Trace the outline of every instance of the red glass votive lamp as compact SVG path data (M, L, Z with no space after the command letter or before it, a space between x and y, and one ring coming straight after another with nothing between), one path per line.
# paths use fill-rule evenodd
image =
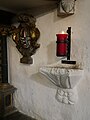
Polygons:
M57 48L56 52L57 56L67 56L67 42L68 34L63 32L59 34L56 34L57 38L56 44L57 42Z

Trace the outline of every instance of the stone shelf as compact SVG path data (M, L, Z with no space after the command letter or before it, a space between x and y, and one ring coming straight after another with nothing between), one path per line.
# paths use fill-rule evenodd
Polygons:
M79 82L82 78L83 76L83 72L84 72L81 66L81 64L61 64L60 60L59 62L58 62L54 64L45 66L40 68L40 73L41 73L49 79L47 80L49 80L55 84L53 85L56 85L57 86L56 99L61 102L63 103L70 104L74 104L77 100L78 99L77 90L76 88Z

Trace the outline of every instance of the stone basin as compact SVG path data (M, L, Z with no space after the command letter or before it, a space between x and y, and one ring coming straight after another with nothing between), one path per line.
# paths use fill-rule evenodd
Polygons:
M56 85L62 88L70 89L75 87L79 82L82 78L83 74L83 69L81 69L79 65L75 64L76 65L72 65L66 64L68 65L64 64L66 65L62 64L57 65L59 64L55 65L51 65L43 67L40 68L40 73L41 73L45 76L52 82Z
M84 71L83 70L81 66L81 64L62 64L60 62L50 65L44 66L40 68L40 73L41 73L49 79L47 80L49 80L57 86L57 90L56 97L58 100L58 101L68 104L73 104L77 101L78 95L77 97L77 92L76 87L80 80L82 79Z

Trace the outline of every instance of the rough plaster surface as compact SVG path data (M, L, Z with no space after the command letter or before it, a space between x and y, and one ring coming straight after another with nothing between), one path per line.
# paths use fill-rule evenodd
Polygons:
M26 65L22 64L19 62L21 55L17 50L13 41L9 38L8 43L9 53L8 58L9 56L9 65L10 81L17 89L15 96L15 104L18 109L26 114L38 119L39 120L90 120L90 74L89 76L90 68L90 18L90 14L89 16L90 10L90 0L77 0L76 3L76 13L73 15L66 18L63 18L57 17L57 11L53 11L50 13L37 18L37 26L40 30L41 34L39 41L41 45L40 49L37 51L35 55L33 55L34 63L35 64L30 65ZM67 105L57 102L57 101L54 96L56 91L56 89L54 85L41 75L38 72L39 68L44 65L51 64L61 59L56 57L56 33L63 31L61 30L66 30L68 26L72 26L72 55L72 59L75 60L79 61L83 63L83 68L85 72L84 78L77 87L78 93L79 98L77 103L75 105L69 106L71 105Z

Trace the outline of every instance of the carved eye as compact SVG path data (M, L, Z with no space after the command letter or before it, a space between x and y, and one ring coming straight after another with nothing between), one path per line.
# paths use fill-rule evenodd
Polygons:
M75 5L75 1L77 0L61 0L61 5L63 10L67 13L72 12L70 11L74 10Z

